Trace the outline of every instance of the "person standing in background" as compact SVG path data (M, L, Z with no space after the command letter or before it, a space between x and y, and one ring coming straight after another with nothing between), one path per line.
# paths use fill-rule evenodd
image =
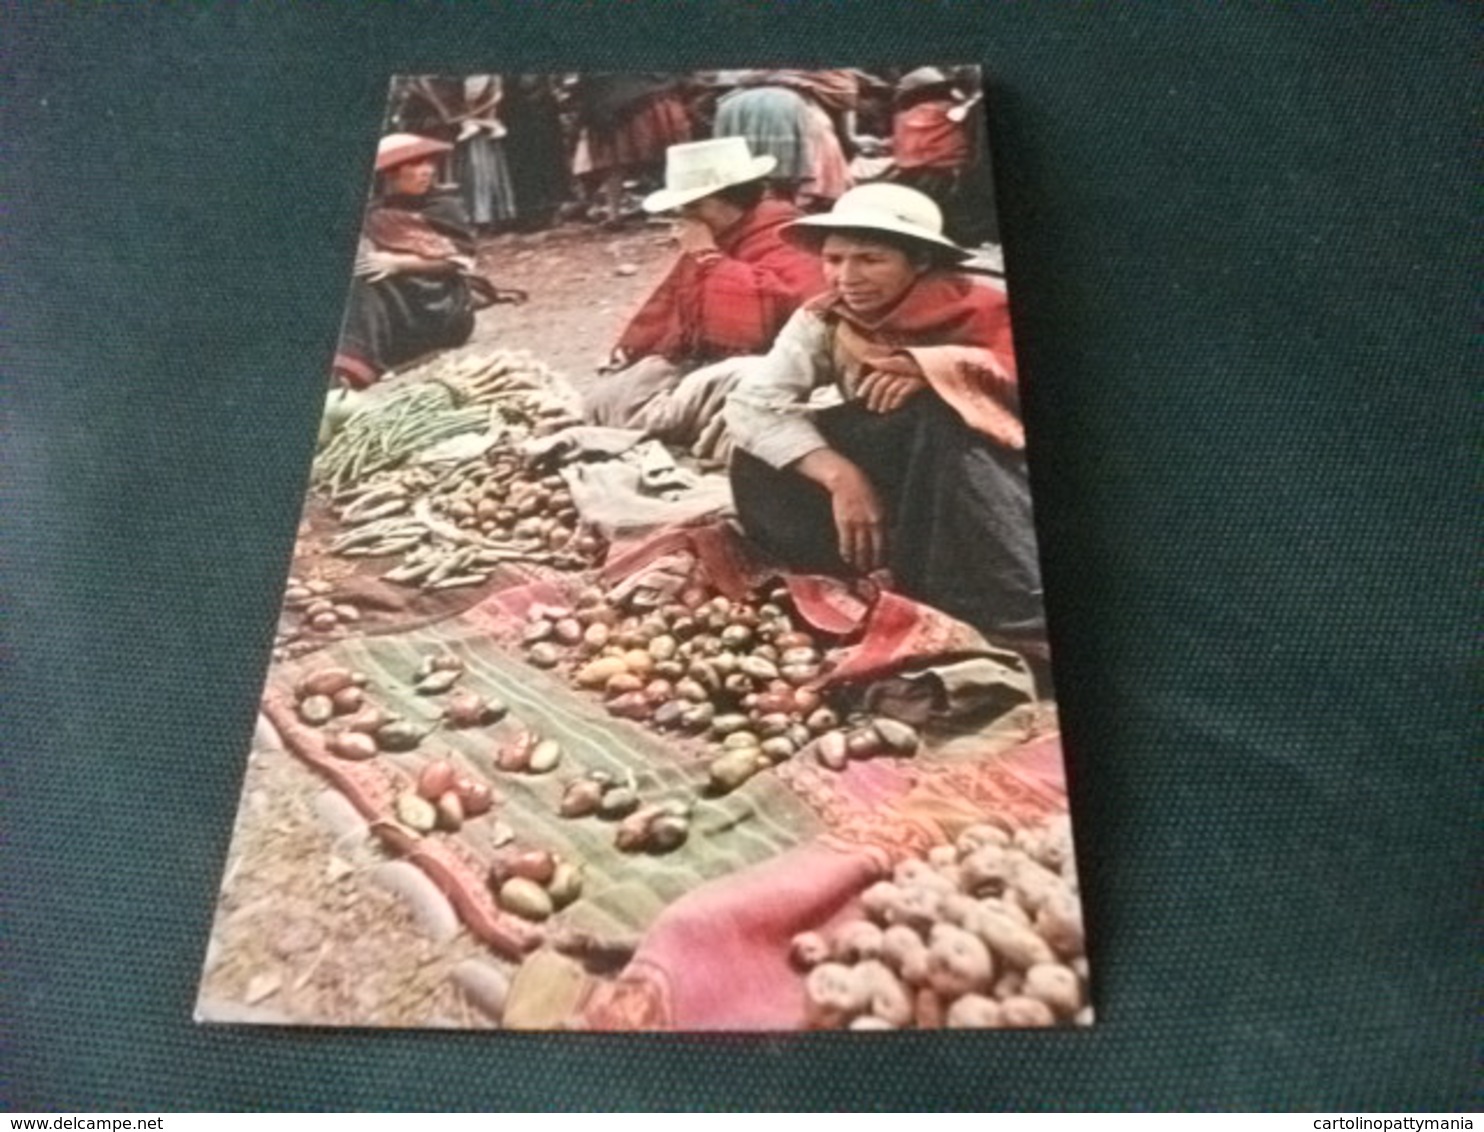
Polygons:
M638 73L594 73L581 76L576 87L578 122L583 132L574 161L574 173L595 178L604 203L606 223L617 224L624 219L622 203L623 181L656 171L668 147L692 139L692 124L675 75L642 71Z

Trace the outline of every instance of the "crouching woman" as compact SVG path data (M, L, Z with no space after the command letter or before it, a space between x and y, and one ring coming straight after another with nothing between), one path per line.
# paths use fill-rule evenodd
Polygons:
M455 195L436 188L439 158L453 147L438 140L410 134L391 134L380 141L376 161L379 192L366 211L343 328L332 369L337 383L359 389L378 381L384 371L430 352L465 344L475 325L475 288L485 282L474 275L475 232Z
M900 591L965 621L999 642L1038 644L1044 639L1044 617L1006 296L986 282L953 270L968 254L942 235L942 214L927 196L906 187L875 183L849 191L828 214L802 218L785 230L785 237L820 252L828 291L794 313L766 358L730 397L726 417L736 445L731 473L736 509L747 535L772 555L796 570L846 575L889 569ZM825 385L838 391L837 403L820 409L816 392Z

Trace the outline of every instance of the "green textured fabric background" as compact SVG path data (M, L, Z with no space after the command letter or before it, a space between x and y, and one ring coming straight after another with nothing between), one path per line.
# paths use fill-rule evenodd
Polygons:
M1253 1107L1442 1109L1477 1106L1480 989L1479 556L1479 10L1467 4L964 4L900 1L585 4L3 7L5 445L2 1100L17 1109L778 1107L825 1108ZM353 249L366 167L391 72L913 61L978 60L993 77L998 190L1021 347L1052 631L1058 658L1101 1023L1094 1033L641 1038L196 1028L189 1018Z

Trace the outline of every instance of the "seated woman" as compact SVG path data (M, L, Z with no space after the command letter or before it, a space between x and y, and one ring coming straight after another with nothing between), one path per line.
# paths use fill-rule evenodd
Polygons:
M360 389L377 381L385 370L434 350L461 345L473 334L475 303L471 286L475 252L474 231L454 194L435 190L439 156L451 149L450 144L412 134L391 134L381 140L377 155L378 191L365 216L350 295L332 372L338 383Z
M846 575L889 569L900 591L969 623L996 641L1040 650L1044 620L1006 296L1001 290L951 269L968 254L942 236L942 213L925 195L900 185L871 184L848 191L830 213L802 218L785 230L786 237L820 250L828 291L794 313L769 354L730 396L726 417L736 446L731 473L736 508L745 531L759 545L795 570ZM810 404L811 393L832 384L844 401L826 409Z

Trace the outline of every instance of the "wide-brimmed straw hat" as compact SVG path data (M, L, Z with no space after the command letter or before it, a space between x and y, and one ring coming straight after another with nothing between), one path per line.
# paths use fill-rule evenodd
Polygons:
M777 159L770 155L753 157L745 137L723 137L669 146L666 152L665 187L649 195L642 203L647 212L664 212L695 201L723 189L767 177L777 165Z
M942 70L933 66L924 66L911 71L900 79L896 88L895 97L899 99L920 90L940 86L952 86L954 81Z
M382 138L378 144L375 166L376 172L385 172L399 165L426 157L446 153L453 148L451 144L435 139L409 133L393 133Z
M870 183L849 190L838 199L830 212L802 217L781 228L781 234L792 243L817 251L829 232L840 231L888 234L922 244L936 254L956 260L969 259L972 253L960 247L942 234L943 220L942 212L932 199L917 190L891 183Z

